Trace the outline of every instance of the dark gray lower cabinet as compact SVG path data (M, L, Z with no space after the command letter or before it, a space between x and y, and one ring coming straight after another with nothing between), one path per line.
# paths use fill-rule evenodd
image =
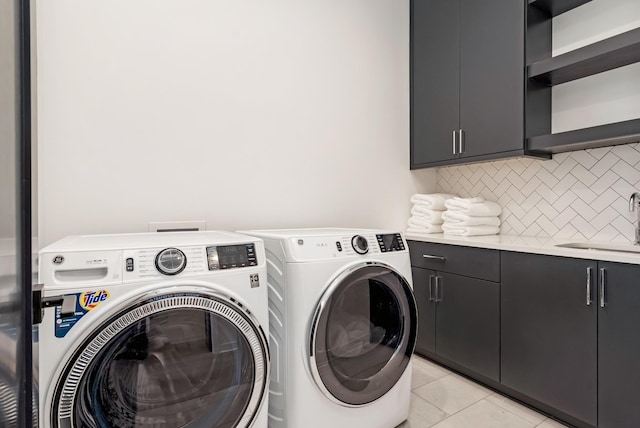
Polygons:
M499 380L499 368L500 290L500 284L483 280L447 273L439 273L439 292L437 298L436 321L436 351L440 355L489 378Z
M416 349L420 353L434 353L484 376L499 381L499 329L500 283L492 282L449 273L440 272L414 267L412 272L419 315L418 337Z
M597 358L598 347L597 328L597 265L595 261L519 253L501 252L501 383L506 386L589 424L593 426L597 425L597 377L598 373Z
M578 426L605 428L639 428L640 421L640 265L501 251L499 255L493 250L409 241L414 288L419 314L417 352L454 366L470 369L469 375L479 374L480 379L498 389L505 388L510 393Z
M433 278L437 275L435 271L414 267L412 267L412 272L414 291L418 313L418 331L416 345L416 352L423 354L436 352L435 344L436 332L436 304L431 296L433 292Z
M604 287L604 308L598 298L598 409L599 428L636 428L640 426L640 266L606 262L599 262L599 277L605 279L599 288Z

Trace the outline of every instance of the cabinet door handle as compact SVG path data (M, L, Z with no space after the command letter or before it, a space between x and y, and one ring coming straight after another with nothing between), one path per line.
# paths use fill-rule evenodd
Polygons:
M603 308L605 307L605 299L606 277L606 269L601 267L600 272L600 307Z
M458 153L456 152L457 148L457 131L454 130L453 132L452 143L452 151L454 155Z
M591 295L591 278L592 268L588 266L587 270L586 289L586 306L590 306L592 302Z
M442 301L442 294L441 279L443 279L439 276L435 276L435 302L437 303Z
M459 148L458 153L461 154L465 152L465 148L464 133L463 129L459 129L459 136L458 140L459 144Z
M423 254L423 258L429 259L433 259L443 261L447 260L446 259L444 256L434 255Z
M431 302L435 300L433 294L433 285L434 275L430 275L429 278L429 301Z

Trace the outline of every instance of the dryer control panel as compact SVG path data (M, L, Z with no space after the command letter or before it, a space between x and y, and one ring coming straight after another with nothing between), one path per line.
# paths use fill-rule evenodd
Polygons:
M405 250L404 242L400 233L393 233L389 234L377 234L376 236L381 252L401 251Z
M295 261L313 261L359 257L374 257L391 252L406 252L406 244L400 233L385 233L379 234L366 232L358 234L326 236L302 236L288 239L287 250Z

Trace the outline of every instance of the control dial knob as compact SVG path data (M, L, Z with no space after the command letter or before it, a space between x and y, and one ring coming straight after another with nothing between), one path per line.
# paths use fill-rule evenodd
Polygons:
M168 248L159 252L156 257L155 262L156 267L159 272L165 275L175 275L183 271L187 264L187 259L184 253L180 250L176 248Z
M356 235L352 237L351 242L353 249L359 254L365 254L367 253L369 249L367 239L360 235Z

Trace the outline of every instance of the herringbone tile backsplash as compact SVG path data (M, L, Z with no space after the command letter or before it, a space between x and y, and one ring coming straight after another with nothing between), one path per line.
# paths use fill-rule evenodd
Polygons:
M455 194L465 197L479 196L499 203L503 207L501 233L531 236L602 241L629 242L634 238L634 221L636 213L629 213L628 200L633 192L640 191L640 143L572 152L554 155L552 160L543 161L525 158L441 168L437 172L438 191Z

